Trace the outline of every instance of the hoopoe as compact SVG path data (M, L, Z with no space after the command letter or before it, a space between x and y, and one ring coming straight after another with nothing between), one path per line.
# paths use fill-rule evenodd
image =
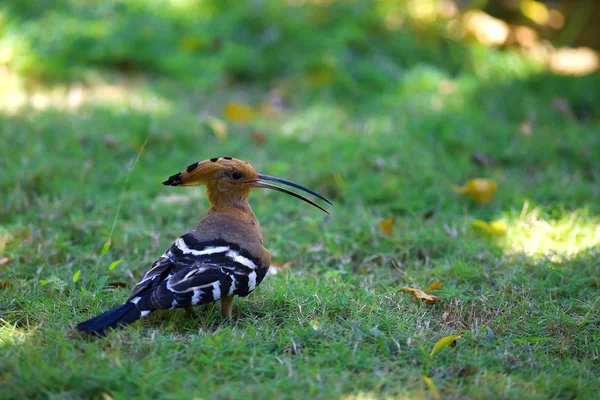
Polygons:
M177 239L163 255L156 260L135 286L125 303L89 320L76 325L78 330L103 336L108 329L131 323L157 310L184 308L193 313L190 307L220 300L222 318L230 318L234 295L246 297L262 282L270 266L271 257L269 252L263 245L262 233L257 220L247 200L252 188L268 188L291 195L327 212L324 208L303 196L265 181L279 182L309 193L332 205L325 197L300 185L283 179L257 173L249 163L230 157L219 157L191 164L185 170L168 178L163 184L169 186L186 186L205 185L210 208L206 214L192 230Z

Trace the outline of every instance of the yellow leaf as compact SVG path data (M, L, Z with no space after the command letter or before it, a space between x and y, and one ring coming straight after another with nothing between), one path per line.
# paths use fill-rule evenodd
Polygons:
M311 320L310 322L312 327L315 331L320 329L320 325L319 321L315 320Z
M255 118L255 114L251 107L244 104L234 102L230 102L224 107L223 112L225 118L231 122L236 123L243 123L251 121Z
M216 118L211 118L208 122L209 127L211 128L215 136L219 142L223 142L227 137L227 126L225 122L220 119Z
M499 220L493 221L489 223L485 221L481 220L475 220L471 223L476 227L484 231L488 234L494 236L501 236L505 234L507 230L507 225L505 221Z
M432 294L428 294L421 290L407 287L405 287L401 289L401 291L406 292L412 293L414 297L420 300L421 300L427 304L434 304L436 301L441 300L439 297Z
M448 336L444 337L437 342L434 346L430 354L430 357L433 357L440 349L448 347L453 347L455 346L457 341L461 336L457 335L451 335L453 336Z
M433 282L435 283L431 283L428 287L428 290L438 290L443 286L443 282Z
M428 387L430 396L434 398L436 400L441 400L441 397L437 388L432 379L428 377L423 375L421 378L427 385Z
M469 180L465 185L461 187L457 186L453 186L453 191L460 194L464 194L470 196L474 200L479 203L483 204L488 203L492 200L495 194L497 189L497 185L496 181L489 179L478 178Z
M394 222L392 218L388 218L383 220L379 223L379 228L382 234L389 236L392 234L393 228L393 222Z

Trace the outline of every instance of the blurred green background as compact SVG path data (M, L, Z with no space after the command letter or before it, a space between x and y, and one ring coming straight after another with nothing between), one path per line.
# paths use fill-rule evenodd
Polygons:
M596 1L324 0L251 1L137 0L1 1L0 7L0 398L338 398L475 399L496 398L567 399L592 398L598 394L600 222L600 75L599 6ZM229 155L251 162L259 172L292 180L323 193L335 203L330 217L284 196L260 190L250 198L277 268L249 298L234 304L234 326L221 322L214 306L205 307L198 321L177 312L153 315L100 341L89 341L72 331L73 325L123 301L139 277L174 239L192 227L208 209L202 188L165 188L160 182L197 160ZM486 179L489 203L459 191L470 179ZM406 286L435 292L441 299L429 306L399 290ZM434 343L448 335L461 335L456 346L430 356Z

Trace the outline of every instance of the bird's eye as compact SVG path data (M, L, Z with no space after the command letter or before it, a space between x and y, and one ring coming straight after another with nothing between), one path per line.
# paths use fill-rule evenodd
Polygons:
M242 178L242 174L241 173L236 171L232 174L232 178L237 180Z

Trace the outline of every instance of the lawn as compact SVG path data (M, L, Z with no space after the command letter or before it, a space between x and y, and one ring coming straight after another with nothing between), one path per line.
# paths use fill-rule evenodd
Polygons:
M500 49L448 34L440 21L424 24L390 1L232 2L206 1L55 1L23 2L16 0L0 4L0 383L0 398L201 399L289 398L342 399L592 399L600 390L600 75L555 76L539 61L512 48ZM124 301L139 278L176 238L194 226L208 209L203 188L167 187L160 183L194 161L229 155L250 162L259 172L289 179L322 193L334 202L330 215L276 192L256 191L250 199L277 267L249 298L235 300L232 322L222 321L217 304L202 307L196 320L181 310L158 313L98 340L76 332L74 325ZM474 177L492 180L498 187L491 201L483 204L455 190ZM440 297L430 305L401 290L409 286ZM441 338L457 335L456 343L430 353ZM496 230L475 221L498 222ZM438 290L427 289L431 283L444 283Z

